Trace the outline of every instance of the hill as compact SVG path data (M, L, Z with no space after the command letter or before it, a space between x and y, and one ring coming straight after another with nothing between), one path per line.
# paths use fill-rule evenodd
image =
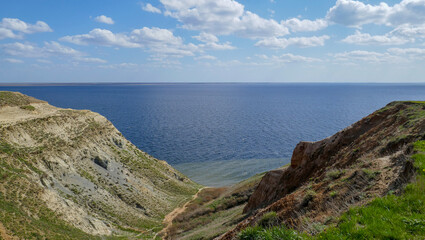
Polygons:
M425 194L423 174L425 164L422 146L425 142L425 102L406 101L408 102L393 102L332 136L317 142L301 142L295 147L289 168L267 172L245 206L244 212L251 216L241 222L232 230L223 235L218 239L279 239L283 236L299 239L309 239L315 237L319 239L423 239L425 235Z
M140 150L127 140L122 135L107 119L96 113L86 110L63 109L52 106L47 103L19 93L11 92L0 92L0 236L4 239L52 239L151 238L162 229L162 221L165 215L189 200L201 187L174 169L165 162L156 159Z

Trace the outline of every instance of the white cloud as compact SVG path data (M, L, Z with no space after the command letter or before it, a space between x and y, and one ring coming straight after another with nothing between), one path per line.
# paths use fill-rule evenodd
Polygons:
M391 34L381 35L375 35L373 36L367 33L362 33L359 31L355 31L357 32L353 35L348 36L344 39L341 41L343 42L351 44L364 45L400 45L405 44L409 42L413 42L415 40L413 39L408 39L403 37L397 36L391 36Z
M421 48L391 48L387 50L389 51L388 52L399 55L425 55L425 49Z
M387 21L392 25L399 25L408 23L411 24L421 24L425 23L425 0L402 0L399 4L395 4L391 10Z
M114 33L108 30L102 29L94 29L87 34L62 37L60 40L69 42L80 45L88 45L90 44L114 47L137 48L143 48L155 53L157 57L161 55L161 58L170 57L194 56L194 52L199 51L199 47L193 44L184 44L182 38L175 36L170 30L153 27L151 28L144 27L144 28L134 30L128 34L122 33Z
M214 56L208 55L203 55L201 56L193 58L196 60L214 60L218 59Z
M324 46L326 40L330 39L330 37L326 35L322 35L324 36L303 37L287 38L269 38L258 41L255 45L256 46L271 48L278 49L284 49L288 47L293 45L299 47L307 47Z
M23 63L23 61L18 59L10 58L7 58L3 59L3 61L11 63Z
M109 24L111 25L115 23L114 22L113 19L104 15L100 15L100 16L95 17L95 21L102 23Z
M317 58L306 57L304 56L296 55L289 53L285 54L283 54L279 56L274 56L270 57L270 59L276 62L285 63L305 62L321 62L321 60Z
M196 36L194 36L192 37L200 41L205 42L217 42L219 41L217 37L215 35L203 32L201 32L200 35Z
M391 30L390 34L395 35L402 36L410 38L425 38L425 24L424 24L413 26L409 24L404 24L397 27L392 31Z
M97 58L92 58L82 57L78 57L74 59L80 62L95 63L106 63L107 61L103 59Z
M41 32L52 32L52 30L46 23L42 21L38 21L34 24L29 24L16 18L3 18L1 22L0 23L0 39L11 38L18 39L23 37L23 34L31 34Z
M0 41L1 39L10 38L20 38L20 36L13 33L13 31L9 29L3 28L0 27Z
M39 58L60 57L71 60L85 62L90 62L103 63L107 61L97 58L93 58L85 57L86 54L69 47L65 46L53 41L49 42L45 42L44 46L40 47L34 44L30 43L20 43L18 42L0 45L6 55L17 57L34 58Z
M79 45L86 45L91 44L108 46L127 47L131 48L140 47L140 45L130 41L129 37L123 34L115 34L108 30L96 28L92 30L87 34L76 35L72 36L66 36L61 38L60 40L72 43Z
M364 24L373 23L380 24L384 24L389 12L391 8L387 4L382 2L378 5L363 4L363 2L351 0L338 0L335 5L328 11L327 15L327 19L332 22L348 26L360 26Z
M352 27L359 27L365 24L376 24L381 25L396 26L404 24L423 24L425 21L425 0L403 0L398 4L391 6L383 2L377 5L366 4L362 2L353 0L338 0L334 6L327 12L327 19L332 22Z
M281 21L281 24L287 27L293 32L298 32L317 31L325 28L328 26L328 22L324 19L317 19L313 21L307 19L301 20L297 18L293 18L285 21Z
M145 11L153 13L161 13L161 10L153 6L149 3L145 4L147 5L142 6L142 9Z
M369 63L386 63L395 64L416 62L425 60L425 48L389 48L385 52L381 53L377 52L357 50L355 51L332 54L331 55L337 63L343 62L354 63L360 63L364 62Z
M16 18L3 18L1 22L0 23L0 27L23 33L30 34L40 32L52 32L52 30L45 22L41 21L37 21L36 24L29 24Z
M386 52L385 53L381 53L370 51L357 50L353 51L334 54L330 55L338 62L358 62L379 63L391 63L400 62L404 61L404 59L396 56L394 56Z
M198 47L202 49L221 50L231 50L236 48L230 44L232 43L228 42L222 43L223 44L217 43L220 41L219 40L215 35L203 32L201 32L200 35L196 36L192 36L199 41L204 42L204 44L199 44Z
M184 25L181 26L186 29L202 31L218 35L224 35L235 34L242 37L255 38L260 38L285 35L289 33L286 27L271 19L264 19L249 11L245 11L243 5L233 0L202 0L198 1L192 0L160 0L166 9L165 15L175 18Z
M391 48L387 50L390 53L394 55L403 56L409 59L410 60L416 61L419 60L425 60L425 49L423 48Z

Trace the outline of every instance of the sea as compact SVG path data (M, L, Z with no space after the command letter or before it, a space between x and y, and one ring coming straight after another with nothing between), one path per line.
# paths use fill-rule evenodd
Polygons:
M299 141L317 141L332 135L393 101L406 100L425 100L425 84L382 84L290 83L193 83L164 84L82 84L18 86L0 86L0 90L17 91L44 100L57 107L79 109L87 109L100 113L109 119L125 137L142 150L159 159L164 160L195 181L206 186L221 186L230 185L262 172L283 166L289 163L294 148Z

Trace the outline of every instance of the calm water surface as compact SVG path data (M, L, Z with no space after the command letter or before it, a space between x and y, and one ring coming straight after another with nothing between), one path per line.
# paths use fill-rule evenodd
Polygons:
M216 186L231 184L258 173L284 165L288 163L294 147L300 141L317 141L333 134L392 101L399 100L425 100L425 85L373 84L162 84L158 85L121 85L0 87L0 90L18 91L46 101L58 107L93 110L105 116L132 142L141 149L157 158L165 160L191 178L205 185Z

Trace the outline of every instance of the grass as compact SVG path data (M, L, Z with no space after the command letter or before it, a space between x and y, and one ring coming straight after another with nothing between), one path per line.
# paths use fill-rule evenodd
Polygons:
M257 227L252 227L245 230L239 235L239 239L242 240L272 240L279 239L292 240L305 239L305 235L299 233L293 230L287 229L284 227L274 227L267 229L265 229L259 226L255 226Z
M20 106L20 108L26 110L30 111L34 111L35 109L35 107L30 105L23 105L25 106Z
M0 107L7 106L19 106L28 105L33 102L42 102L31 97L21 94L13 92L4 91L0 91Z
M326 174L326 175L329 179L334 180L339 178L345 173L344 170L333 169L333 170L328 171Z
M391 194L374 200L366 206L358 207L354 207L340 217L336 225L331 226L315 236L301 234L283 227L266 228L259 226L247 228L239 234L239 239L243 240L250 239L262 239L266 240L283 239L318 239L322 240L357 239L425 239L425 141L418 141L414 143L414 149L417 153L413 155L414 165L418 172L416 181L406 186L402 195L398 196Z
M272 211L264 214L258 222L258 226L265 227L269 227L274 226L279 223L279 218L276 212Z

